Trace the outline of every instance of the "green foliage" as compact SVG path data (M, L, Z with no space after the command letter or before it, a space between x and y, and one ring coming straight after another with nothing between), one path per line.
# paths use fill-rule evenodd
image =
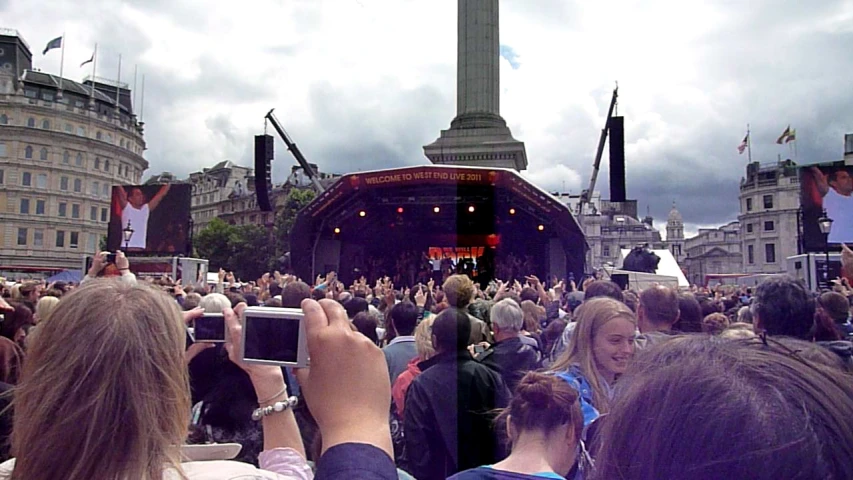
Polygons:
M316 196L315 191L311 189L291 189L282 208L277 213L275 219L274 233L275 243L275 257L277 258L283 255L290 250L290 235L298 214L300 210L309 204Z
M209 260L212 272L219 268L223 268L227 270L233 270L236 266L232 261L235 251L236 246L242 243L240 238L239 229L235 226L229 224L218 218L214 218L210 223L193 238L194 248L199 257Z
M266 272L270 259L275 257L275 251L271 236L271 232L265 228L257 225L245 225L237 227L237 236L239 243L234 245L231 260L235 276L246 281L258 279Z

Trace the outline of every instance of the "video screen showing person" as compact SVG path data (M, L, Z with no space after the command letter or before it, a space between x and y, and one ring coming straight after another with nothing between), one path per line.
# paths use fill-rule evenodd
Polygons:
M819 220L824 214L832 221L828 239L828 244L853 243L853 166L844 165L842 161L827 165L816 165L804 167L800 171L801 197L801 205L803 213L803 234L804 246L807 251L819 251L824 248L826 239L820 229Z
M281 363L297 363L298 359L300 320L258 316L253 316L247 313L245 319L245 333L244 358L248 360L260 360Z
M107 242L108 250L113 251L121 249L125 251L176 255L189 253L187 242L190 218L191 188L190 184L168 184L164 185L136 185L114 186L112 191L111 214Z

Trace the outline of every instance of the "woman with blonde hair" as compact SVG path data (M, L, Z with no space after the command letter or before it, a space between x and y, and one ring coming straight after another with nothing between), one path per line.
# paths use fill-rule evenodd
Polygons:
M418 356L411 360L408 365L406 370L395 379L391 379L392 385L392 395L398 414L402 418L405 405L405 397L407 389L412 382L421 372L418 364L429 359L435 355L435 350L432 344L432 325L436 317L433 315L421 321L416 328L414 333L416 349Z
M60 302L59 298L52 296L46 296L39 299L38 304L37 302L33 320L35 324L48 320L50 316Z
M226 308L231 308L232 304L228 297L223 294L217 293L211 293L201 298L199 305L206 313L222 313Z
M572 384L580 392L585 424L589 425L598 416L609 411L614 383L621 374L625 372L634 354L634 344L637 322L634 312L622 302L606 297L597 297L585 301L575 312L575 316L577 324L567 349L550 368L560 377Z

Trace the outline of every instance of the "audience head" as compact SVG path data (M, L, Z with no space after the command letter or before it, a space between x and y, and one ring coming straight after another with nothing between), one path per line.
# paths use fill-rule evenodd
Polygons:
M825 292L818 297L816 305L818 311L826 312L824 313L836 323L843 323L848 319L850 310L850 303L844 295L836 292Z
M377 332L378 323L374 316L366 312L360 312L353 318L352 323L360 334L362 334L371 340L375 344L379 343Z
M32 311L28 307L21 303L13 303L9 304L14 310L3 313L4 318L2 323L0 323L0 336L5 337L15 342L23 347L25 345L26 333L30 326L34 324Z
M701 307L694 294L690 293L680 293L678 297L679 317L673 327L674 330L686 333L697 333L702 331L702 319L703 319Z
M757 338L736 341L709 339L703 336L686 336L652 346L639 354L617 387L616 399L602 425L600 449L596 458L596 479L655 479L659 480L737 478L765 479L788 478L819 479L853 479L853 385L842 371L791 354L791 350L770 339L766 344Z
M432 326L436 317L434 316L430 316L419 323L414 332L416 350L418 353L418 358L422 361L428 360L430 358L435 355L435 349L432 343Z
M311 298L317 301L319 301L326 298L326 293L325 289L318 288L314 288L311 293Z
M402 302L393 306L390 312L391 321L398 336L411 336L413 333L418 323L419 311L417 306L410 302Z
M473 299L475 291L474 285L471 279L465 275L452 275L443 283L442 290L445 295L447 302L451 307L462 308L466 308Z
M369 312L369 306L366 300L362 298L353 297L343 305L345 310L347 314L350 319L354 319L357 314L362 312L366 313Z
M24 353L21 347L13 341L4 337L0 337L0 382L11 385L17 384L21 371L23 361Z
M661 285L656 285L640 292L639 299L640 301L637 315L639 328L642 333L646 333L656 331L671 331L674 323L678 320L679 314L679 300L676 291L668 287Z
M188 293L184 299L183 305L183 309L187 311L194 309L194 308L199 307L202 297L199 293L193 292Z
M133 285L117 280L98 280L87 283L65 296L49 321L40 326L30 346L13 402L15 412L11 451L17 458L14 476L22 478L162 478L164 467L178 467L181 460L178 448L186 437L191 405L184 353L185 328L177 303L167 295L142 284Z
M752 324L753 320L751 310L749 306L743 306L738 310L737 317L737 322L742 323Z
M467 351L468 341L471 334L471 322L466 312L458 309L448 308L440 313L436 318L432 326L432 343L437 353L445 353Z
M35 313L33 317L33 323L39 323L48 320L52 313L60 302L59 298L52 296L47 296L40 298L36 305Z
M616 283L609 280L596 280L587 285L584 291L584 301L598 297L608 297L624 303L624 296L621 287Z
M814 322L815 302L804 283L789 276L785 276L767 278L757 287L752 304L753 322L756 332L765 331L771 335L779 335L810 340L810 332Z
M491 309L490 314L492 325L496 333L505 334L518 334L524 326L524 314L521 307L517 303L511 299L506 298L494 304Z
M286 285L281 293L281 303L284 308L300 308L303 300L311 297L311 291L309 286L305 283L300 281L292 282Z
M521 302L530 301L535 304L539 301L539 293L534 289L530 287L524 287L520 293Z
M719 313L712 313L704 318L702 321L702 326L703 332L714 335L718 335L720 334L729 327L729 319L725 314Z
M199 303L199 306L207 313L221 313L226 309L232 307L232 302L229 298L222 294L212 293L203 297Z
M540 321L545 319L545 309L534 302L526 300L521 303L521 308L524 315L524 323L523 328L528 332L533 333L537 333L541 332Z

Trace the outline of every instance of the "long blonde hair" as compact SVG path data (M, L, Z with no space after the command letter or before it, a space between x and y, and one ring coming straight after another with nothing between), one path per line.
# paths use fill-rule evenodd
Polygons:
M190 408L188 375L184 362L185 331L177 303L164 294L144 285L132 285L115 280L90 281L64 297L50 319L42 325L29 348L21 379L13 399L15 413L11 452L17 459L11 479L44 480L61 478L73 480L161 479L165 468L175 468L180 473L180 446L186 437Z
M576 364L592 388L594 405L600 413L606 413L609 409L609 398L605 391L601 381L602 376L594 358L593 349L594 340L600 328L612 319L619 318L625 318L636 326L637 320L632 310L620 301L606 297L596 297L585 301L575 312L575 316L577 324L567 348L551 367L554 371L564 371Z

